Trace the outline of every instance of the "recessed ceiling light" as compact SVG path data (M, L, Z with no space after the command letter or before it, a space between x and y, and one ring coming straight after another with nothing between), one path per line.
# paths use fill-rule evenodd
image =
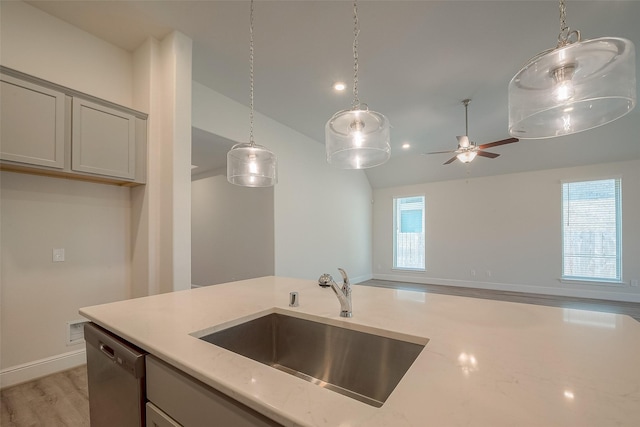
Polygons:
M333 84L333 89L337 91L342 91L346 89L346 84L343 82L337 82Z
M410 148L412 146L408 143L403 143L402 146L403 150L404 148L405 150Z

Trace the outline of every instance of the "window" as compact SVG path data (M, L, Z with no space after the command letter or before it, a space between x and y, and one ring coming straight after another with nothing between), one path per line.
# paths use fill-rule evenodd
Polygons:
M601 281L617 282L621 281L621 179L607 179L594 181L562 183L562 199L563 279L576 280Z
M416 197L394 198L394 254L393 252L394 259L393 268L399 269L420 270L425 270L425 196L414 196Z

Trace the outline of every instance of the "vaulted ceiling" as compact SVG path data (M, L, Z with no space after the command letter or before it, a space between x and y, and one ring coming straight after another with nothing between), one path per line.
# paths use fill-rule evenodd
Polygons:
M386 114L392 125L392 158L387 164L365 171L374 188L640 158L640 107L615 122L587 132L546 140L529 140L493 149L502 156L495 159L479 158L467 165L457 162L444 166L448 154L424 156L424 152L456 149L456 136L465 133L463 99L469 98L469 137L479 144L508 137L507 87L512 76L536 53L555 46L559 30L558 4L554 1L363 1L359 2L359 96L373 110ZM337 111L351 107L353 75L353 13L351 1L257 1L254 10L255 62L255 106L256 110L324 144L324 124ZM248 106L249 94L249 1L28 1L34 6L125 49L135 50L149 35L160 39L175 28L194 40L192 79ZM629 38L640 48L640 1L567 1L567 23L588 39L607 36ZM198 132L193 144L221 144L229 144ZM334 81L344 81L349 85L345 93L336 93L331 86ZM640 52L636 52L637 70L640 70ZM412 145L408 150L400 147L405 143Z

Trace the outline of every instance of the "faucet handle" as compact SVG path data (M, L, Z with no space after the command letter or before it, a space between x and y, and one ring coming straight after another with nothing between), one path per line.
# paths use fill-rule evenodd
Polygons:
M341 268L338 268L338 269L341 274L343 279L343 283L348 286L350 285L349 280L349 279L345 270Z
M319 286L324 287L330 287L330 284L333 279L331 275L326 273L324 274L323 274L319 277L318 282Z

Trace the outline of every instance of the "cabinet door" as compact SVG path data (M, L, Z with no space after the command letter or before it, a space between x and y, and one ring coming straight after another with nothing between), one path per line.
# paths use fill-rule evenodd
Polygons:
M2 74L0 85L0 158L4 160L60 169L64 168L65 106L65 94L54 90L42 87Z
M135 131L135 116L76 97L73 101L72 146L72 170L126 179L135 179L135 154L136 150Z
M147 402L146 407L146 427L183 427L171 418L150 402Z
M187 427L199 427L205 425L213 427L273 427L281 425L241 403L236 401L216 390L152 356L146 355L146 383L147 399L159 408L166 414L181 425Z

